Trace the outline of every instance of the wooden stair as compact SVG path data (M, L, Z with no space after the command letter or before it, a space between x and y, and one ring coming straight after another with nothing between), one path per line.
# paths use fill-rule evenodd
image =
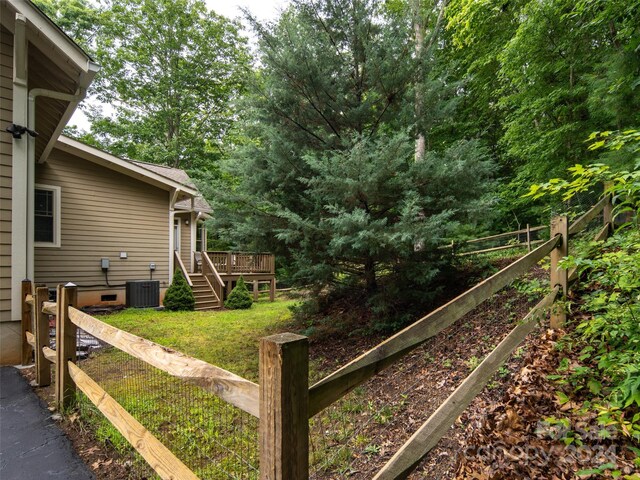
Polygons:
M192 289L196 300L195 306L195 310L210 310L222 307L220 300L219 300L206 279L201 273L190 273L189 277L193 285Z

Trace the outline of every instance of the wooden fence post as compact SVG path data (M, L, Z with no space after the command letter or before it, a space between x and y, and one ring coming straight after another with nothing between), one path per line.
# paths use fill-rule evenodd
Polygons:
M307 480L309 472L308 462L309 450L309 427L308 404L309 393L308 378L308 338L290 333L285 333L264 338L260 342L260 363L259 374L260 404L259 413L260 417L259 438L260 480Z
M69 315L69 306L75 306L77 303L77 287L70 283L63 287L59 285L57 291L56 339L57 366L56 367L56 402L58 410L64 410L72 405L75 395L75 385L72 380L69 372L68 361L76 362L76 336L77 328L71 321Z
M50 346L50 338L49 319L48 315L43 312L43 303L48 300L48 287L37 287L34 300L35 316L35 326L36 348L35 356L36 366L36 382L38 386L48 386L51 382L51 366L49 361L44 357L43 348Z
M33 324L32 317L33 307L26 303L26 296L32 294L33 291L32 282L26 279L22 281L21 290L21 333L22 335L21 364L24 365L30 364L32 360L33 350L32 346L27 342L26 333L29 332L33 332Z
M528 252L531 252L532 248L531 241L531 233L530 224L527 224L526 230L528 231L526 232L527 238L527 244Z
M604 206L603 213L603 221L604 225L609 225L609 233L612 233L614 229L613 215L612 212L613 211L612 196L611 194L607 194L607 200ZM613 186L613 182L609 181L604 182L604 187L605 191Z
M550 277L551 289L558 285L561 287L563 297L566 297L568 286L568 271L558 266L559 261L564 257L568 255L568 246L569 240L567 216L554 216L551 221L551 238L561 235L561 239L556 248L553 249L550 254L551 261L550 272ZM552 307L550 324L551 328L558 328L566 321L566 314L563 307L557 304Z

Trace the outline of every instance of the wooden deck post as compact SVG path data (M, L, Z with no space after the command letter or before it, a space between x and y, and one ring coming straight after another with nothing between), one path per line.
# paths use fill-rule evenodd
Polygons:
M277 279L274 278L270 279L270 291L269 293L270 301L273 302L275 301L276 281L276 280Z
M232 274L232 254L231 252L227 252L227 274L230 275Z
M613 215L612 213L613 209L612 196L611 194L607 194L607 200L604 206L603 213L603 221L604 225L609 225L609 233L612 233L614 229ZM604 183L604 187L605 191L613 186L613 182L608 181Z
M253 300L257 302L259 298L259 282L256 280L254 280L253 283Z
M33 327L32 314L33 310L32 306L26 303L26 296L32 294L33 291L32 282L26 279L22 281L21 288L21 331L22 335L21 364L26 365L32 363L33 347L28 343L26 335L27 332L33 332Z
M70 283L64 286L58 285L57 296L56 337L56 350L57 356L56 379L56 403L58 410L64 410L72 405L75 395L75 385L72 380L69 372L68 361L76 362L76 336L77 328L71 321L69 315L69 306L73 306L77 304L77 287Z
M550 277L551 289L559 284L564 298L566 296L568 287L568 271L558 266L559 261L564 257L568 255L568 245L569 241L568 226L568 220L566 216L554 216L551 222L551 238L561 234L562 237L556 248L553 249L550 254L551 261L550 272ZM560 328L566 319L566 314L563 307L557 304L552 307L550 324L551 328Z
M260 342L260 366L259 371L260 405L259 451L261 480L307 480L309 472L308 462L309 448L308 396L309 392L308 379L308 338L290 333L285 333L264 338Z
M35 319L35 326L36 348L35 356L36 370L36 382L38 386L48 386L51 382L51 366L49 361L44 357L43 348L50 346L50 337L49 320L48 315L43 312L43 303L48 301L48 287L37 287L34 299Z

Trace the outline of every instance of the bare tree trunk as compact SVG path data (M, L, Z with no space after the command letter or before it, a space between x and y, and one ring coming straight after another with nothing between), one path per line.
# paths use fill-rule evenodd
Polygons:
M421 13L421 0L413 0L412 4L413 14L413 24L415 39L415 51L417 60L422 63L422 58L424 38L424 26L423 21L424 17ZM420 88L422 72L422 68L418 68L419 77L416 83L415 102L415 116L418 123L423 113L424 98L422 90ZM426 152L426 139L423 131L418 127L415 149L415 161L419 162L423 160Z
M377 283L375 269L375 263L372 257L368 256L365 261L364 268L364 276L366 289L368 293L374 293L377 289Z

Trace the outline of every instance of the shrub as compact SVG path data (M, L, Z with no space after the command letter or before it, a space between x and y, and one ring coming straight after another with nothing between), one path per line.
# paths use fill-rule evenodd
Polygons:
M229 295L225 303L225 307L232 309L247 309L251 307L253 302L251 295L247 288L245 283L242 277L240 277L232 291Z
M174 311L192 311L195 307L195 298L191 288L180 270L176 270L173 281L168 289L167 289L163 303L166 309Z

